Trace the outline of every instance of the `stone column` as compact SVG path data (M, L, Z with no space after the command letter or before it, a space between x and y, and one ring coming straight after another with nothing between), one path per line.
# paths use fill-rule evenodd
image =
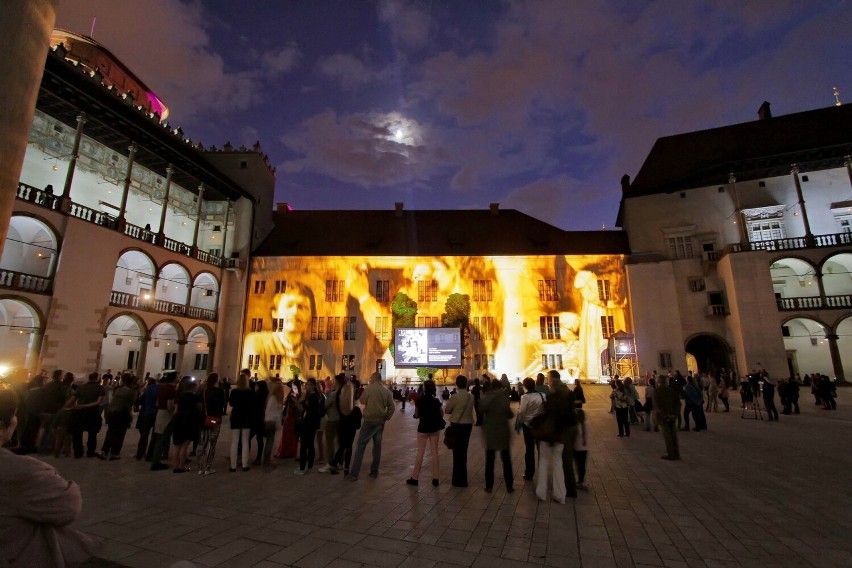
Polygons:
M147 349L150 338L149 336L145 336L140 338L140 350L136 368L134 372L137 377L144 377L145 373L146 362L147 356Z
M79 151L80 143L84 126L87 120L85 112L81 112L77 117L77 126L73 143L70 162L67 170L66 177L61 196L61 203L60 207L62 211L69 211L71 200L71 189L77 161L79 157Z
M742 246L749 242L747 232L737 191L736 184L736 177L734 173L730 173L728 180L728 188L734 202L735 210L735 221L738 226L738 232L741 246Z
M215 342L209 342L208 345L208 357L206 371L208 374L213 372L213 363L215 347Z
M831 359L834 373L836 378L839 383L845 383L846 381L839 349L837 343L838 335L834 333L826 333L826 338L828 342Z
M799 175L799 169L797 165L793 163L791 170L791 174L793 178L798 199L798 203L800 208L803 220L805 232L805 239L808 246L813 246L815 241L811 230L803 196Z
M187 342L186 340L178 340L177 342L178 348L177 357L175 365L175 370L178 374L178 377L182 375L183 358L184 360L185 349Z
M35 109L37 96L49 47L50 34L54 26L57 0L4 0L0 5L0 35L3 39L3 55L0 59L0 77L7 78L0 93L0 154L3 158L0 162L0 256L3 249L14 205Z
M198 200L196 210L196 221L194 230L194 234L192 246L192 256L197 258L197 244L201 220L201 213L203 197L205 187L202 182L198 187Z
M171 181L174 172L174 168L170 163L165 171L167 172L165 191L159 226L157 230L157 244L162 247L163 245L165 237L164 232L164 227L169 201Z
M226 247L228 232L228 228L230 209L230 202L228 199L226 202L226 209L223 228L221 251L221 256L223 259L226 258Z
M117 221L117 229L123 233L126 222L125 219L127 203L131 181L132 170L137 146L134 142L129 147L128 162L125 175L123 189L122 197L119 214Z
M38 371L41 347L42 347L43 333L40 329L30 334L25 363L25 368L32 372Z

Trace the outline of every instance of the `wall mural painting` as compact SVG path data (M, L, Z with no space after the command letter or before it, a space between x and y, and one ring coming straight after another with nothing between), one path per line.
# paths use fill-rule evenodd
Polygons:
M470 375L506 373L513 381L555 367L569 382L581 378L597 379L608 374L606 362L607 338L616 331L630 331L622 256L549 256L525 257L263 257L254 259L245 326L242 365L263 378L277 375L289 379L297 367L303 377L325 377L344 370L364 378L376 370L397 381L417 377L416 369L393 368L392 343L394 321L401 327L436 327L460 318L459 311L469 310L464 345L464 368L435 373L438 379L450 378L461 372ZM447 299L454 293L456 301L448 310ZM392 304L409 308L394 314ZM400 292L408 297L394 302Z

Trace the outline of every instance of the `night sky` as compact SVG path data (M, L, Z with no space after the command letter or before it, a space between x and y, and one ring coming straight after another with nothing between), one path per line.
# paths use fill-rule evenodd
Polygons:
M833 105L832 86L840 87L841 99L852 103L852 4L848 1L599 1L303 0L299 1L61 0L56 26L88 35L96 15L94 38L116 54L171 107L169 123L205 145L252 144L258 139L278 171L276 197L298 209L390 209L401 200L407 209L485 208L495 201L570 230L613 228L620 195L619 179L625 172L634 177L657 137L751 120L763 100L769 100L775 116Z

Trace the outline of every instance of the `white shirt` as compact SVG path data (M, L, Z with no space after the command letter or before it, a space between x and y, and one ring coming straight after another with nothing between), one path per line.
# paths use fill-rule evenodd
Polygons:
M537 392L533 392L531 393L527 393L522 396L520 402L519 415L521 420L525 425L529 426L532 419L536 416L544 412L544 406L545 394Z

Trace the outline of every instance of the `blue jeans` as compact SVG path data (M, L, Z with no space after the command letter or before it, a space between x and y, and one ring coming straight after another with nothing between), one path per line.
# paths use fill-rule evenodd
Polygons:
M356 478L358 477L366 448L369 441L373 439L373 459L370 470L370 474L377 475L380 463L382 436L384 427L384 423L380 423L364 422L361 427L352 466L350 470L351 477Z

